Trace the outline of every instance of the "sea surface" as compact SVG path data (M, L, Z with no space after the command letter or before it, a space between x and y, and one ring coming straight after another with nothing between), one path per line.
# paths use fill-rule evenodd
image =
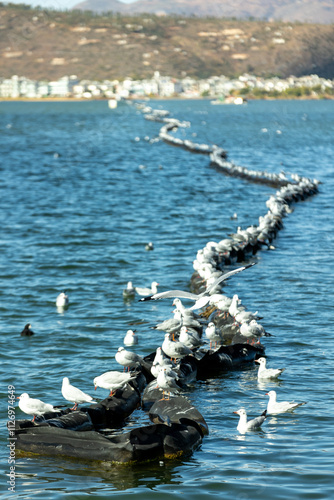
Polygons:
M195 255L208 241L219 241L238 229L258 223L258 217L268 211L265 202L276 189L230 177L211 167L208 156L197 155L156 140L161 124L147 121L134 105L122 104L110 111L106 101L84 102L0 102L0 235L1 409L3 482L1 499L74 499L107 497L149 499L181 498L188 499L219 498L239 500L326 499L334 498L334 377L333 223L334 219L334 101L252 101L242 106L212 106L209 101L149 101L153 109L167 109L174 118L190 121L191 127L177 131L180 137L225 148L231 161L251 169L298 174L320 180L319 194L294 205L274 243L275 250L265 250L255 255L256 266L231 278L223 291L230 296L237 293L248 310L260 312L261 322L273 336L263 339L269 367L286 367L280 381L257 384L257 366L225 373L216 378L194 383L185 395L204 417L211 433L189 457L126 467L61 458L15 453L15 493L8 492L9 455L7 430L8 402L7 386L14 386L16 397L24 392L55 405L66 404L61 394L62 377L68 376L73 384L102 400L108 394L101 388L94 393L93 378L106 371L120 368L114 358L128 328L136 328L140 343L132 349L141 355L149 354L162 343L164 334L149 327L171 316L172 301L167 299L156 302L124 302L122 291L130 280L137 286L148 286L154 280L160 283L159 290L189 289ZM238 434L236 410L244 406L250 418L259 415L266 408L268 390L276 389L279 400L307 401L294 412L267 418L260 432ZM148 414L138 409L128 420L128 427L148 424ZM54 300L65 289L71 302L66 312L58 312ZM28 338L19 334L28 321L36 335ZM145 243L153 241L155 250L146 252ZM27 417L16 407L16 420Z

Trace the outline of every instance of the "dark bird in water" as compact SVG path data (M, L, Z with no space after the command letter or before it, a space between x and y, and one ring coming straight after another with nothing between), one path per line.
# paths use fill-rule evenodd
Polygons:
M21 332L20 335L23 336L30 336L34 335L34 333L31 328L31 324L29 323L27 324L26 324L24 328Z

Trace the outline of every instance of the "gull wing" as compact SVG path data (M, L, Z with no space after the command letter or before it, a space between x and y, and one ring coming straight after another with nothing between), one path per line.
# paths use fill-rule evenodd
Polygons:
M255 428L261 427L262 424L266 418L267 410L265 410L260 416L255 418L249 422L250 426L253 429L257 429Z
M169 291L156 293L147 297L143 297L143 298L138 301L140 301L157 300L165 298L182 298L194 300L196 301L199 297L197 294L194 294L189 292L177 290L171 290Z
M200 296L208 295L218 284L227 279L231 276L240 272L250 267L254 266L257 263L255 262L244 266L243 266L228 272L219 277L216 281L205 290Z

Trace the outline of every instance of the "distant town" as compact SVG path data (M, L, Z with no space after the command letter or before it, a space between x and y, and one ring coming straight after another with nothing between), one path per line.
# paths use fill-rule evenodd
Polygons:
M49 98L78 99L117 99L166 98L199 98L204 97L218 99L223 99L229 96L240 96L256 98L280 98L284 97L289 98L329 98L334 97L334 80L322 78L316 75L310 75L298 77L291 76L285 79L275 77L266 79L252 75L246 74L234 79L223 76L213 76L209 78L200 80L189 77L178 79L162 75L156 70L151 79L139 80L134 80L129 77L122 81L114 80L95 81L81 80L76 75L66 76L54 81L37 81L21 76L14 75L10 78L0 78L0 99L45 99Z

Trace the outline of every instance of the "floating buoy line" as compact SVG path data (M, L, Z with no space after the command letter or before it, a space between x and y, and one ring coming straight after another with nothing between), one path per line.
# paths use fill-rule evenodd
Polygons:
M249 261L261 249L274 249L272 244L279 230L283 229L283 218L292 212L291 205L318 193L319 181L290 173L290 180L284 172L278 174L248 169L237 165L228 160L227 152L218 146L198 143L178 138L172 134L180 128L189 128L191 123L170 117L167 110L154 110L146 105L136 104L146 119L162 123L158 137L169 145L183 148L192 153L208 155L213 166L224 174L241 178L249 182L266 184L278 190L266 202L267 212L259 218L258 224L241 229L219 241L209 241L204 248L199 249L193 262L194 272L190 280L190 288L197 294L210 292L208 303L197 315L191 308L187 309L175 299L178 316L155 327L165 331L165 342L156 351L136 361L129 381L98 403L64 410L53 405L53 410L37 416L32 420L16 420L14 428L8 425L10 437L15 437L16 449L25 452L102 461L112 464L128 464L179 457L190 453L198 447L209 431L203 416L187 399L178 393L187 388L187 384L202 380L251 363L263 356L265 349L260 338L269 335L259 322L258 312L247 311L236 294L231 298L223 295L219 280L225 271L225 267ZM124 431L118 429L126 423L126 419L139 407L148 413L151 424ZM211 348L203 347L205 336ZM266 418L265 411L261 417L261 423ZM246 264L242 270L252 266Z

